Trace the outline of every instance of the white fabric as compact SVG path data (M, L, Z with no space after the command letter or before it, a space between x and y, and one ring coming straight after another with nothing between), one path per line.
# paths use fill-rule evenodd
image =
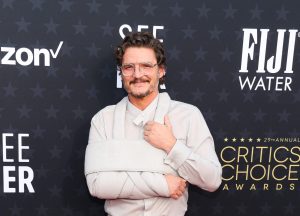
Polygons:
M162 150L155 148L148 143L144 140L117 140L113 140L103 141L91 144L88 145L86 150L85 171L85 175L92 173L103 171L143 171L160 173L162 174L167 173L171 173L176 174L169 165L164 163L164 158L166 157L166 153Z
M188 192L186 190L183 196L176 200L169 198L168 186L166 182L164 174L157 172L141 171L137 172L133 171L97 171L102 165L95 163L95 170L86 174L87 183L91 194L96 197L106 199L105 210L109 215L116 216L151 216L164 215L181 216L185 213L187 206ZM212 191L216 190L219 186L221 182L221 167L215 152L213 140L206 124L200 112L196 107L184 103L171 100L167 110L167 114L172 125L173 132L177 140L175 145L163 161L164 165L171 167L179 175L190 183L195 185L205 190ZM160 106L158 96L145 110L141 111L135 107L128 100L125 113L123 133L127 141L134 141L143 139L143 127L147 121L156 119L158 106ZM116 107L114 104L103 109L94 116L91 122L91 126L89 138L89 144L96 143L100 144L116 137L120 138L118 134L114 134L114 125L119 124L119 121L114 121L114 116ZM92 163L88 157L86 155L86 163ZM144 160L152 160L145 157ZM141 164L136 164L137 168Z
M143 139L131 140L127 140L125 137L125 119L127 103L127 97L126 97L117 104L114 111L113 128L112 132L113 136L111 140L107 140L91 142L88 145L86 150L85 173L86 175L92 173L103 171L143 171L159 173L163 174L168 173L177 174L170 166L164 163L164 158L166 157L166 153L162 150L154 147L148 143ZM164 116L167 114L170 102L170 97L165 93L161 93L158 98L158 103L154 117L155 121L163 123Z

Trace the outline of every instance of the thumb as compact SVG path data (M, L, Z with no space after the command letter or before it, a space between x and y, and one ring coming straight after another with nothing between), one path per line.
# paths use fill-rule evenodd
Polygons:
M170 122L169 118L166 114L164 117L164 123L167 127L171 128L172 126Z

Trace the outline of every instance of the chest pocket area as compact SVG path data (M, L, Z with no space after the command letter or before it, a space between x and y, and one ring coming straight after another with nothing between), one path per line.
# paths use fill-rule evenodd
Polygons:
M176 139L186 145L187 143L187 133L186 128L183 127L179 125L177 127L175 126L172 127L174 136L176 137Z
M170 117L172 128L173 133L177 140L181 142L186 145L187 145L188 135L188 130L189 126L187 121L183 118L171 118L174 116L170 115Z
M185 145L187 145L187 139L185 138L176 138L176 139Z

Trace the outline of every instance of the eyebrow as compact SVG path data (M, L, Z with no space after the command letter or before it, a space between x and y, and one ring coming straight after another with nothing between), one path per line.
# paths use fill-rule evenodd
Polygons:
M149 61L144 61L146 62L134 62L136 63L131 62L127 63L123 63L123 65L132 64L137 64L148 63L153 64L153 63Z

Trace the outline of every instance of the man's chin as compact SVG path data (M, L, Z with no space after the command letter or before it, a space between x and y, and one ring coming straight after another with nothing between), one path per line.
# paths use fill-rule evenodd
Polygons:
M131 93L132 96L136 98L140 98L140 99L145 97L149 95L151 93L148 92L144 92L146 93Z
M145 90L147 91L139 91L141 92L135 91L131 92L131 95L136 98L143 98L149 95L151 92L150 90Z

